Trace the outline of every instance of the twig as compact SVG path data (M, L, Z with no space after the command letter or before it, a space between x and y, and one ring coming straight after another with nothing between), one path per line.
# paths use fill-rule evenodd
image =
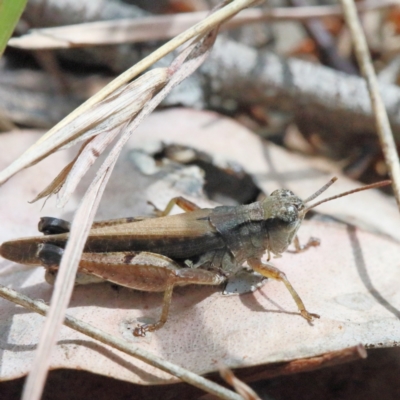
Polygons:
M359 345L335 351L333 351L317 356L279 363L271 364L264 366L261 372L242 371L244 373L237 373L241 378L247 382L252 382L284 375L288 375L320 369L366 358L367 357L367 353L363 345L359 344Z
M236 400L243 399L239 395L219 385L183 368L160 358L145 350L133 345L126 341L109 334L93 326L71 316L65 315L64 325L103 343L134 357L148 364L158 368L177 377L183 381L224 399L231 399ZM14 303L40 314L44 316L48 315L49 307L41 301L33 300L26 296L4 286L0 284L0 297L4 298Z
M84 47L110 44L131 43L155 40L169 39L206 17L205 11L171 15L160 15L111 21L104 21L67 25L59 27L32 29L26 34L20 37L9 39L8 46L27 49L50 49ZM271 21L295 21L332 16L341 16L343 12L341 6L305 6L294 9L287 7L263 9L255 9L245 10L224 25L223 29L231 29L252 23ZM371 0L357 3L358 12L363 12L392 6L399 3L395 0Z
M205 91L213 87L213 95L222 99L231 98L244 105L258 104L294 114L295 123L321 133L341 138L355 133L366 135L375 134L374 118L364 78L341 73L330 68L293 58L285 58L267 51L261 53L250 47L222 37L217 42L208 62L200 68ZM400 101L400 88L393 85L384 85L382 88L385 104L390 113L396 140L400 141L400 115L398 111L398 105ZM188 101L185 106L192 106Z
M366 39L360 23L355 5L353 0L341 0L345 16L346 21L349 27L354 45L357 59L364 77L366 80L372 106L376 120L377 131L382 148L392 181L394 192L399 209L400 211L400 164L392 131L390 126L389 119L380 93L378 83L369 52Z
M336 48L336 43L332 36L327 30L321 20L315 19L311 19L303 22L304 27L308 33L313 39L317 45L321 55L322 61L340 71L342 71L352 75L358 75L358 71L350 61L339 54ZM290 0L290 3L299 8L305 6L307 0Z

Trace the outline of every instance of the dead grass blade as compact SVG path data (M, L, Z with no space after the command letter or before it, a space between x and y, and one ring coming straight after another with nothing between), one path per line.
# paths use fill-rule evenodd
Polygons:
M66 203L84 175L106 148L116 137L120 133L121 129L119 128L115 128L109 132L104 132L95 137L84 144L76 158L69 164L70 168L68 173L59 179L59 183L57 178L44 190L48 193L45 193L38 195L37 199L56 193L63 189L62 195L57 200L57 206L62 208ZM52 188L53 183L55 183L57 187Z
M243 9L252 5L257 0L235 0L225 6L191 28L176 37L161 47L111 82L61 121L49 131L35 144L10 165L0 173L0 184L2 184L19 171L27 167L36 163L61 146L59 142L64 143L68 143L68 138L61 138L54 139L59 131L75 120L79 116L90 110L93 106L105 99L139 74L143 72L157 61L189 40L195 37L206 33L215 26L230 18Z
M261 400L257 393L246 384L235 376L232 371L228 368L221 364L219 367L220 374L223 379L228 383L235 388L236 392L241 395L243 399L248 400Z

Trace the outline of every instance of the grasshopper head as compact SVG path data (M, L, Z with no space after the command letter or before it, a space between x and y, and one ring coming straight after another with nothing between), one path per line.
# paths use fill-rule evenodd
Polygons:
M262 204L264 209L264 215L267 217L265 222L269 240L269 250L276 255L278 255L285 251L293 239L304 217L302 212L305 207L305 205L303 201L291 191L286 189L280 189L271 193L271 195L264 200Z
M268 233L269 243L269 250L274 254L278 255L285 251L290 244L297 232L305 216L308 211L325 202L329 201L361 191L388 185L391 181L384 181L348 191L319 201L310 205L306 204L313 200L330 187L338 178L334 177L326 184L316 192L303 201L291 191L286 189L280 189L273 192L261 203L264 210L266 228Z
M299 212L304 209L305 206L303 201L290 190L286 189L278 189L271 193L270 198L274 199L273 200L273 218L277 218L283 222L292 223L299 218Z

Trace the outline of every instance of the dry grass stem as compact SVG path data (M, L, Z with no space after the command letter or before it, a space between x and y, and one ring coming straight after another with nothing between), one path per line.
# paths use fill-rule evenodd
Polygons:
M66 315L63 324L83 334L101 342L162 370L178 378L203 390L224 399L230 399L234 400L241 399L241 397L227 389L194 373L158 357L145 350L135 346L131 343L111 335L89 324L70 316ZM0 285L0 297L1 297L32 311L44 316L48 315L49 307L41 301L34 300L12 289Z
M341 0L345 16L346 21L349 27L354 45L358 62L366 81L376 121L377 131L385 158L392 181L392 185L398 206L400 211L400 164L392 131L387 113L380 93L378 81L373 66L366 39L357 14L357 10L353 0Z
M67 116L50 130L36 143L7 168L0 173L0 184L2 184L19 171L39 161L52 152L52 145L51 140L53 136L57 132L69 124L79 116L91 109L94 105L105 99L115 91L133 79L163 57L194 37L203 35L219 24L230 18L243 9L252 5L257 0L234 0L232 2L173 39L136 64L131 68L119 76Z
M169 39L182 32L203 19L207 16L207 12L195 12L170 15L158 15L135 19L127 19L112 21L106 21L94 22L58 27L38 29L33 29L23 36L10 39L8 46L32 50L37 49L49 49L83 47L91 46L141 42L153 40ZM331 16L343 15L343 9L339 6L305 6L300 8L278 7L266 9L253 9L245 10L224 25L224 29L231 29L252 23L269 21L306 20ZM358 12L362 12L384 8L399 4L396 0L371 0L357 3Z
M71 233L62 259L52 295L49 311L45 322L33 363L33 367L25 383L22 398L24 400L29 400L40 399L43 391L51 356L58 332L64 319L65 311L68 305L73 289L75 277L85 242L99 204L103 191L112 171L112 167L93 185L92 185L86 193L74 217L71 227Z
M228 383L235 388L236 392L240 394L245 400L261 400L261 399L256 392L252 390L249 386L235 376L231 370L223 365L219 365L219 369L221 377Z

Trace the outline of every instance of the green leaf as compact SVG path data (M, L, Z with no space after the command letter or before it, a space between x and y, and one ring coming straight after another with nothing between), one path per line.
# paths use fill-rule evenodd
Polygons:
M27 2L27 0L0 0L0 58L3 53L9 39L24 9Z

